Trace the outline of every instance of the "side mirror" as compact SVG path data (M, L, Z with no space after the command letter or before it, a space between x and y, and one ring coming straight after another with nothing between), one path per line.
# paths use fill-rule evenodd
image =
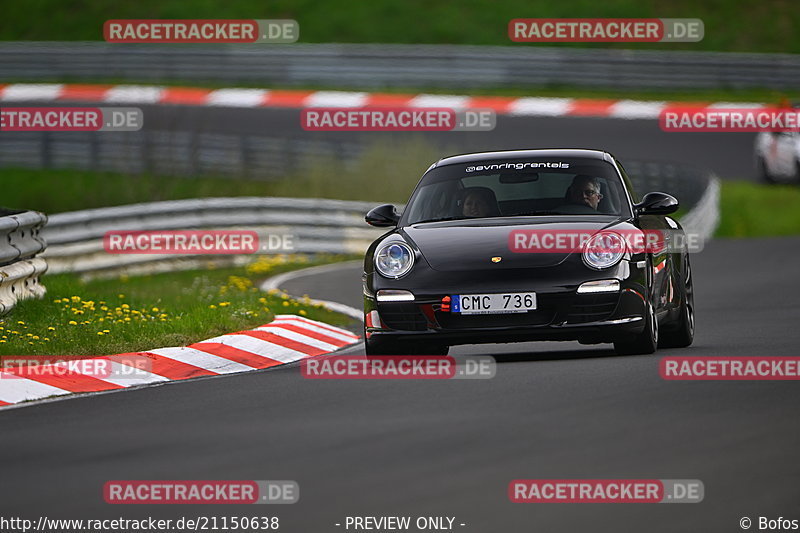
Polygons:
M390 204L384 204L370 210L365 217L365 221L369 224L376 227L385 227L396 226L400 218L400 217L394 205Z
M652 192L645 195L641 203L635 205L637 213L641 215L664 215L674 213L679 208L679 203L676 198L668 194L661 192Z

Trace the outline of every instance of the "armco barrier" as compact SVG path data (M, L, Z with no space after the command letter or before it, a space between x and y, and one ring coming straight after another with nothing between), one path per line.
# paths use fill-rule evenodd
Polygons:
M776 54L611 49L580 49L511 43L507 46L349 44L231 45L189 46L133 44L120 45L101 42L0 42L0 81L61 81L65 79L91 81L109 80L250 83L285 86L361 87L365 88L404 87L470 88L574 86L612 88L621 90L679 88L744 88L761 87L781 90L800 87L800 55Z
M47 263L42 258L34 257L46 248L46 243L40 234L42 228L47 222L47 217L43 213L32 211L7 211L0 211L0 315L9 312L18 301L29 298L41 297L46 293L45 288L38 280L47 270Z
M273 137L248 134L219 134L194 131L141 131L92 133L70 132L3 132L0 147L0 168L72 169L130 174L146 174L191 177L213 176L218 177L242 177L250 179L278 179L307 171L317 161L336 160L355 161L368 145L359 141L311 140L277 136Z
M230 230L237 229L257 231L261 243L267 243L270 235L291 235L291 249L266 249L259 253L362 253L370 242L383 232L365 225L363 216L374 203L318 199L244 197L181 200L95 209L51 215L45 234L49 244L45 256L52 272L88 272L112 274L122 269L132 274L195 268L207 264L244 264L252 259L252 255L197 255L185 256L162 254L110 254L103 249L103 236L110 231L178 230L183 229Z

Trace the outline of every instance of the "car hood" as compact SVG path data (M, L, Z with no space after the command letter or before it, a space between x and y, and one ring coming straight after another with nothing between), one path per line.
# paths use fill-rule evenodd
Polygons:
M509 236L514 230L577 231L598 231L602 229L622 227L634 229L632 225L614 217L593 217L566 220L562 217L544 217L522 221L514 219L507 223L467 221L463 220L457 221L416 224L402 228L399 232L416 245L433 270L441 271L497 270L520 268L551 267L563 262L573 253L521 253L512 251L509 246ZM498 263L491 260L497 257L502 258Z

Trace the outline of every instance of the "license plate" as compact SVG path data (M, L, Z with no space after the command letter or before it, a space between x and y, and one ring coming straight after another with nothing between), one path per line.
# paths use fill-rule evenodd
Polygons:
M493 314L522 313L536 309L537 302L535 293L507 293L503 294L485 294L455 295L451 296L451 309L453 313L459 313L464 315L473 314Z

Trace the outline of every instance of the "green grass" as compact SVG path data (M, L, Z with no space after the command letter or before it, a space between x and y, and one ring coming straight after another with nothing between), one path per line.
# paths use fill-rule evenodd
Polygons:
M74 170L0 169L0 181L3 185L2 203L6 207L43 211L47 214L99 207L144 202L208 197L251 196L305 197L404 203L428 166L448 153L457 153L455 149L437 150L421 137L400 143L380 142L371 145L351 168L334 158L329 159L319 158L305 172L279 180L265 181L230 178L189 178L143 175L137 176Z
M721 189L721 212L720 223L716 233L717 237L756 237L800 235L800 187L789 185L770 185L751 182L735 181L723 181Z
M58 0L29 0L25 2L6 2L3 8L0 40L101 40L103 21L114 18L142 19L147 18L248 18L252 19L291 18L300 22L300 42L355 42L486 44L497 45L530 46L512 43L507 36L507 25L512 18L653 17L676 18L701 18L705 24L705 39L698 43L605 44L597 45L566 44L557 46L591 46L633 48L774 52L800 52L800 41L796 33L800 23L800 10L795 0L674 0L666 3L655 0L575 0L568 2L561 0L505 0L501 2L490 0L447 0L436 2L421 0L375 0L368 2L353 2L349 0L274 0L267 2L252 0L229 0L225 2L169 0L141 0L129 3L88 0L65 2Z
M43 282L49 291L43 300L24 300L9 314L0 319L0 355L100 355L131 352L169 346L182 346L223 334L249 329L268 323L275 314L296 314L338 325L350 325L352 319L313 305L303 299L296 300L275 292L268 294L256 289L258 281L279 272L345 258L332 256L312 262L300 256L264 256L247 267L167 273L148 276L85 281L72 274L45 276Z

